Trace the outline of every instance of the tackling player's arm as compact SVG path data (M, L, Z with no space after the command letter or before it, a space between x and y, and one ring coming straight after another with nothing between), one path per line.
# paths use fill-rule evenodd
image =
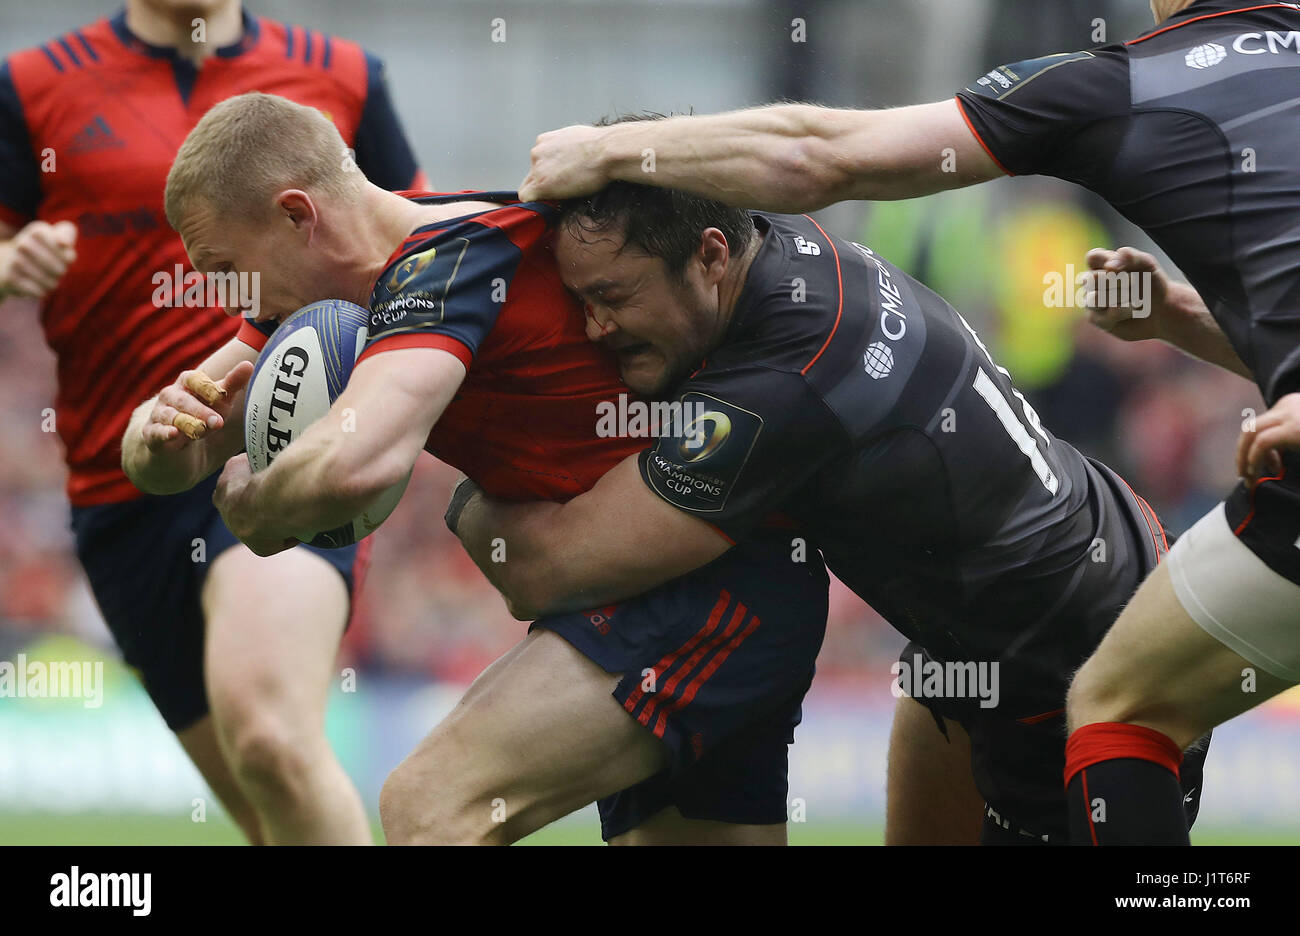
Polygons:
M713 561L733 544L713 526L670 505L650 491L641 479L637 456L630 456L603 476L591 490L564 504L549 502L507 503L489 499L468 480L462 482L448 512L447 522L486 577L502 592L512 613L521 620L531 620L543 615L605 605L640 593ZM505 561L499 561L498 543L504 544Z
M1088 253L1088 306L1091 323L1125 341L1156 339L1164 341L1193 356L1250 380L1254 375L1237 354L1198 293L1188 284L1171 282L1152 255L1129 247L1122 247L1116 250L1094 249ZM1148 275L1149 289L1145 290L1148 305L1140 316L1131 304L1107 305L1105 300L1110 294L1103 277L1108 274L1136 273Z
M1004 174L971 131L955 99L926 104L882 110L841 110L803 104L782 104L707 116L686 116L601 127L573 126L540 135L532 151L532 168L519 189L525 200L567 198L592 192L615 180L678 188L734 205L790 213L811 211L845 199L905 199L985 181Z
M233 338L194 369L215 380L219 388L225 391L224 397L208 406L186 384L186 379L193 371L182 372L174 382L138 406L133 412L121 442L123 470L138 489L149 494L172 494L189 489L221 467L226 461L244 449L243 427L244 393L258 352L237 338ZM206 427L202 438L192 439L174 425L177 414L185 414L198 420Z
M359 361L348 383L327 414L293 442L262 472L251 474L246 455L228 461L213 498L231 531L260 555L272 554L320 531L342 526L363 512L379 495L408 476L432 429L463 380L467 370L458 356L440 349L419 347L397 349Z
M684 413L703 407L695 425L712 425L709 437L662 436L655 446L621 462L587 492L564 504L503 504L474 493L461 507L454 498L447 520L489 579L505 594L512 611L522 618L599 606L635 595L712 561L738 541L755 533L774 513L783 510L811 476L844 452L848 437L802 374L782 372L762 364L763 348L735 348L728 366L715 350L712 374L703 372L684 387L679 399ZM505 543L504 562L493 552L497 537Z

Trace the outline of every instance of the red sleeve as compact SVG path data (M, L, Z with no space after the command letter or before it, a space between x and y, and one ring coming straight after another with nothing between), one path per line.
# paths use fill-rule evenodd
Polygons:
M473 353L467 345L453 337L442 334L420 333L406 333L393 335L369 346L357 359L357 363L379 353L407 348L432 348L446 351L457 357L468 371L472 365Z
M244 318L235 337L259 352L264 348L270 336L257 328L251 320Z

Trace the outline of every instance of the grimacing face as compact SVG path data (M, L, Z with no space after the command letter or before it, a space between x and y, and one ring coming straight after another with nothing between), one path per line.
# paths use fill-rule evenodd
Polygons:
M589 233L566 223L556 237L555 250L562 281L582 302L586 316L587 337L616 355L622 378L631 391L648 396L661 396L696 370L710 349L709 344L716 331L719 309L717 288L693 257L680 281L670 274L664 260L624 246L621 233Z
M224 218L205 203L198 202L189 210L179 226L179 232L194 269L205 275L216 273L256 274L258 278L258 306L249 317L257 321L280 320L307 304L330 297L328 271L313 268L320 262L315 253L307 249L307 239L288 217L276 211L264 220ZM240 316L244 310L227 305L227 315Z

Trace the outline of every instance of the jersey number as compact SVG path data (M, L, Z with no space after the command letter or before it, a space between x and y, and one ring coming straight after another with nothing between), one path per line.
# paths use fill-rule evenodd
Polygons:
M1060 482L1048 465L1037 444L1025 427L1016 417L1010 405L995 383L981 367L977 371L973 386L975 390L989 405L1012 440L1024 455L1029 458L1032 467L1041 482L1050 494L1056 494Z

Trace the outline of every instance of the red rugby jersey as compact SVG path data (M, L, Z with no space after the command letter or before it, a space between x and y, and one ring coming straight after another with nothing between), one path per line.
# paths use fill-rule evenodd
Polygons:
M69 498L79 507L140 497L120 468L120 442L133 408L186 368L194 366L233 336L239 325L219 308L157 307L155 274L191 270L179 237L169 227L162 208L166 176L178 147L202 115L218 101L253 89L277 94L322 110L333 120L368 178L387 189L405 189L424 184L391 106L380 62L352 42L245 14L243 38L194 67L170 49L148 45L130 33L123 13L74 31L41 47L14 53L0 67L0 220L16 228L32 220L73 221L78 227L77 258L42 309L45 338L58 356L57 427L67 450Z
M360 359L402 347L434 347L454 353L468 367L467 377L431 433L425 450L465 472L495 498L567 500L586 490L619 461L649 444L645 438L597 436L598 405L626 393L613 358L586 339L583 308L562 284L546 238L556 210L542 203L516 203L514 193L462 193L454 195L412 196L422 204L462 200L513 202L500 208L420 227L395 252L372 290L370 336ZM276 324L245 321L239 337L260 351Z

